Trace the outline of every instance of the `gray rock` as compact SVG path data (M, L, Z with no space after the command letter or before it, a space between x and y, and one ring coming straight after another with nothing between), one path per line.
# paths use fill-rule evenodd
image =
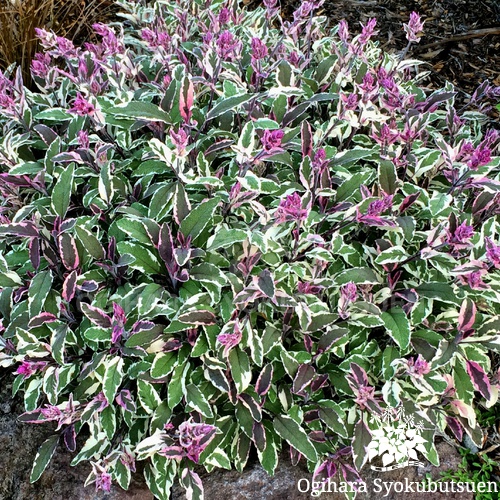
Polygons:
M0 500L154 500L140 473L134 475L130 490L124 491L115 485L110 493L96 492L93 486L83 486L90 469L87 464L71 467L72 454L59 447L49 466L38 482L30 485L29 478L33 459L39 446L53 431L53 427L46 425L21 424L16 417L23 412L23 406L19 398L11 399L9 384L4 384L0 391L0 408L11 408L10 412L0 412ZM199 471L203 481L206 500L299 500L312 498L310 492L302 492L298 489L306 490L312 475L303 467L292 465L284 455L274 476L270 478L257 462L250 464L242 474L235 471L215 470L210 474ZM367 468L362 472L367 484L367 493L358 495L359 500L371 500L375 498L384 498L388 500L420 500L427 498L432 500L449 499L472 500L473 493L391 493L384 497L385 490L380 493L375 492L375 480L388 482L423 481L427 472L436 480L441 471L455 470L461 461L461 457L452 446L444 442L437 445L442 466L421 468L410 467L389 472L380 473L371 471ZM319 498L326 500L342 500L346 497L341 493L323 493ZM177 484L172 491L172 500L186 499L183 491Z

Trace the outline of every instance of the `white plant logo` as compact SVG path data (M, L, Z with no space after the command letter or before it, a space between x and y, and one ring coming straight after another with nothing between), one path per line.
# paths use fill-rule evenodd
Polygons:
M381 457L383 467L371 465L371 469L382 472L410 466L425 466L418 459L417 450L425 454L425 449L424 445L426 441L420 434L423 429L422 423L416 423L413 415L405 415L403 408L402 407L395 409L388 407L381 417L375 417L373 423L375 428L371 430L372 436L372 440L368 447L368 458L370 462L377 457Z

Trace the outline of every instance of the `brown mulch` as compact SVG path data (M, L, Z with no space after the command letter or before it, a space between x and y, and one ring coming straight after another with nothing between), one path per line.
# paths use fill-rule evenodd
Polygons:
M327 0L317 13L327 16L333 26L344 18L349 24L351 32L358 33L361 29L360 24L373 17L377 18L377 28L379 32L376 38L387 52L397 52L403 50L406 45L405 34L401 25L407 22L412 11L417 11L425 22L423 35L419 44L413 46L407 57L423 60L428 64L427 68L431 71L430 86L440 88L448 81L467 94L471 94L485 79L496 85L500 85L500 0ZM281 0L283 16L288 19L292 18L293 11L300 5L300 0ZM256 6L261 0L248 0L248 7Z

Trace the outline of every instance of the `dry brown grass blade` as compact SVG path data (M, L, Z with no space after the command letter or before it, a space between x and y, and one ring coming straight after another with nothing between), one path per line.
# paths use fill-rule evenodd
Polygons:
M17 63L21 66L25 83L30 84L30 65L35 53L39 51L39 45L35 35L35 28L39 27L54 31L60 36L64 36L72 40L83 41L92 37L92 24L99 22L104 22L114 19L116 11L113 0L0 0L0 69L4 69L13 63Z

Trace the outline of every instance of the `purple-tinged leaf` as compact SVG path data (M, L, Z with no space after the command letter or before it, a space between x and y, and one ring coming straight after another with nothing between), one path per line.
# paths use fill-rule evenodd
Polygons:
M421 193L419 190L418 192L410 194L404 199L399 207L399 214L401 214L414 204L415 202L419 197Z
M38 124L33 127L33 128L39 135L47 146L49 146L53 141L57 139L58 136L56 132L47 126L42 124Z
M319 431L313 431L309 432L309 437L312 441L320 443L324 443L328 440L324 431L317 430Z
M463 428L460 422L457 418L449 416L446 416L446 421L448 426L458 441L458 442L462 442L463 436Z
M264 426L261 422L254 422L252 430L252 440L257 448L261 453L265 450L266 446L266 434Z
M309 386L313 380L316 374L315 369L311 365L307 364L301 364L298 369L293 382L292 390L293 394L304 395L305 388Z
M475 389L488 401L491 397L491 387L490 382L487 375L482 368L478 363L474 361L466 360L466 364L467 372L471 378L473 384Z
M189 311L180 315L177 319L182 322L187 324L194 325L203 325L207 326L216 324L216 317L214 313L210 311L206 310L196 310L192 311Z
M270 389L273 376L273 367L271 363L265 365L260 374L257 380L255 387L256 392L261 396L265 396Z
M163 223L160 229L158 251L168 270L172 267L174 259L173 255L174 249L173 241L171 232L169 227L167 223Z
M73 424L69 426L63 431L63 436L65 445L68 451L73 452L76 450L76 433L74 425Z
M301 145L303 159L305 156L312 157L313 148L312 131L310 124L306 121L303 121L301 127Z
M182 83L181 89L179 97L179 108L180 114L184 121L184 122L188 123L190 121L192 114L192 110L194 99L194 89L193 85L191 81L188 77L185 77Z
M323 374L319 375L312 381L311 386L311 392L314 393L320 389L328 383L329 379L328 374Z
M366 462L368 458L368 447L372 439L370 430L364 421L361 418L356 424L354 430L354 434L352 442L352 449L355 468L359 471Z
M70 302L74 298L76 291L76 284L78 276L78 271L74 270L67 275L63 283L62 292L62 297L66 302Z
M357 471L352 467L348 464L344 463L341 463L340 466L343 478L346 483L353 484L354 489L356 487L355 485L363 482L363 480Z
M77 269L79 266L79 257L75 239L67 233L63 233L59 235L58 241L60 254L63 264L67 270L71 271Z
M317 347L318 354L326 352L338 341L344 338L348 333L348 329L344 328L331 328L325 333L320 337L318 344L318 349Z
M82 311L87 318L94 324L103 328L112 328L112 319L105 312L98 308L90 305L86 303L82 302L81 307Z
M30 328L35 328L41 326L42 326L47 323L53 322L59 320L56 316L51 313L45 312L43 312L32 318L31 319L28 324L29 329Z
M114 401L126 411L135 414L137 408L132 396L131 392L127 389L122 389L117 395Z
M461 333L465 333L471 330L473 325L475 321L477 309L475 303L471 299L467 298L462 302L458 322L458 329Z
M40 242L39 238L31 238L29 242L29 254L30 260L35 270L39 270L38 269L40 265Z
M39 238L39 232L37 228L33 222L25 221L25 222L5 224L0 225L0 235L13 236L28 237Z
M81 285L77 285L77 288L83 291L84 292L90 293L96 291L99 287L98 283L96 281L92 280L84 280Z
M182 472L181 481L185 487L186 493L186 500L202 500L204 497L204 490L203 485L201 479L198 474L189 468L185 468Z
M180 446L173 445L171 446L167 446L162 448L159 452L159 454L171 460L181 460L185 455L184 448Z
M250 412L254 421L259 422L262 420L262 411L260 406L258 402L250 395L246 393L241 393L243 394L238 395L238 398L241 402Z

